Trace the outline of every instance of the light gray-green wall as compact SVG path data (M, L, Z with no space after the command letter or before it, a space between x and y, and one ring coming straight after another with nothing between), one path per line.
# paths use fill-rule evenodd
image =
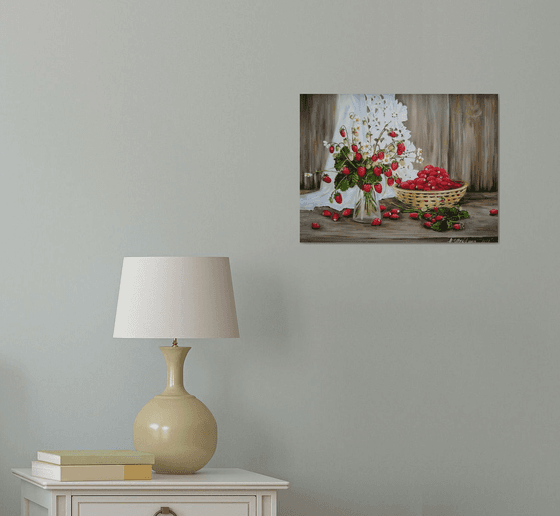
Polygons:
M3 0L0 9L0 208L2 250L0 272L0 515L19 512L18 484L9 469L29 466L38 449L132 447L132 421L145 402L165 388L165 365L156 342L111 338L123 256L180 255L230 255L241 334L240 340L195 341L186 365L186 387L212 409L219 426L219 447L209 466L245 468L291 481L291 489L280 496L280 516L472 516L557 515L560 507L560 420L558 137L558 4L553 1L298 1L269 2L184 0L76 1ZM299 245L299 93L499 93L500 110L500 244L487 245Z

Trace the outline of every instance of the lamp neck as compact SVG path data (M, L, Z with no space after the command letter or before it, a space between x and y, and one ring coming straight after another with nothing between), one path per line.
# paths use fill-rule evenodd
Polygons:
M184 362L187 355L191 348L190 347L168 346L163 346L159 348L162 352L166 361L167 367L167 386L162 395L181 395L188 394L183 385L183 376Z

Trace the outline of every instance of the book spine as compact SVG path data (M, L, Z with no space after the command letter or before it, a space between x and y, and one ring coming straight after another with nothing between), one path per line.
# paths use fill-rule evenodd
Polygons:
M61 465L63 466L45 463L38 461L32 461L32 475L53 480L62 481L84 481L127 480L150 480L152 477L152 472L151 465Z

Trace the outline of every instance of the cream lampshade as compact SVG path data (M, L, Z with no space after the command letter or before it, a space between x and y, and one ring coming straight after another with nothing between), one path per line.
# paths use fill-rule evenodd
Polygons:
M203 467L213 456L217 443L217 427L215 419L204 404L185 390L183 384L183 365L190 348L177 346L177 338L239 338L229 259L220 257L126 257L123 264L114 331L115 338L173 338L173 346L160 347L167 364L167 386L161 395L156 396L143 407L134 422L133 435L135 449L155 454L154 470L158 473L184 474L193 473Z

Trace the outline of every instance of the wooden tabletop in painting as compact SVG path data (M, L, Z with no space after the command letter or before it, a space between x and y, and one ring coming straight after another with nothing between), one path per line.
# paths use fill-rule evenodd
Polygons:
M395 220L383 218L381 226L375 226L354 222L351 217L346 218L341 215L337 222L321 215L324 208L336 213L332 208L317 207L313 210L300 210L300 242L313 243L457 243L498 242L498 229L499 215L493 217L489 213L490 209L498 209L498 194L494 192L487 193L467 192L461 203L461 208L469 211L469 218L462 221L464 225L464 230L451 230L444 232L438 232L425 228L420 220L411 219L408 213L401 213L399 219ZM384 199L380 202L390 209L397 207L394 199ZM320 229L312 229L311 224L315 222L320 223Z

